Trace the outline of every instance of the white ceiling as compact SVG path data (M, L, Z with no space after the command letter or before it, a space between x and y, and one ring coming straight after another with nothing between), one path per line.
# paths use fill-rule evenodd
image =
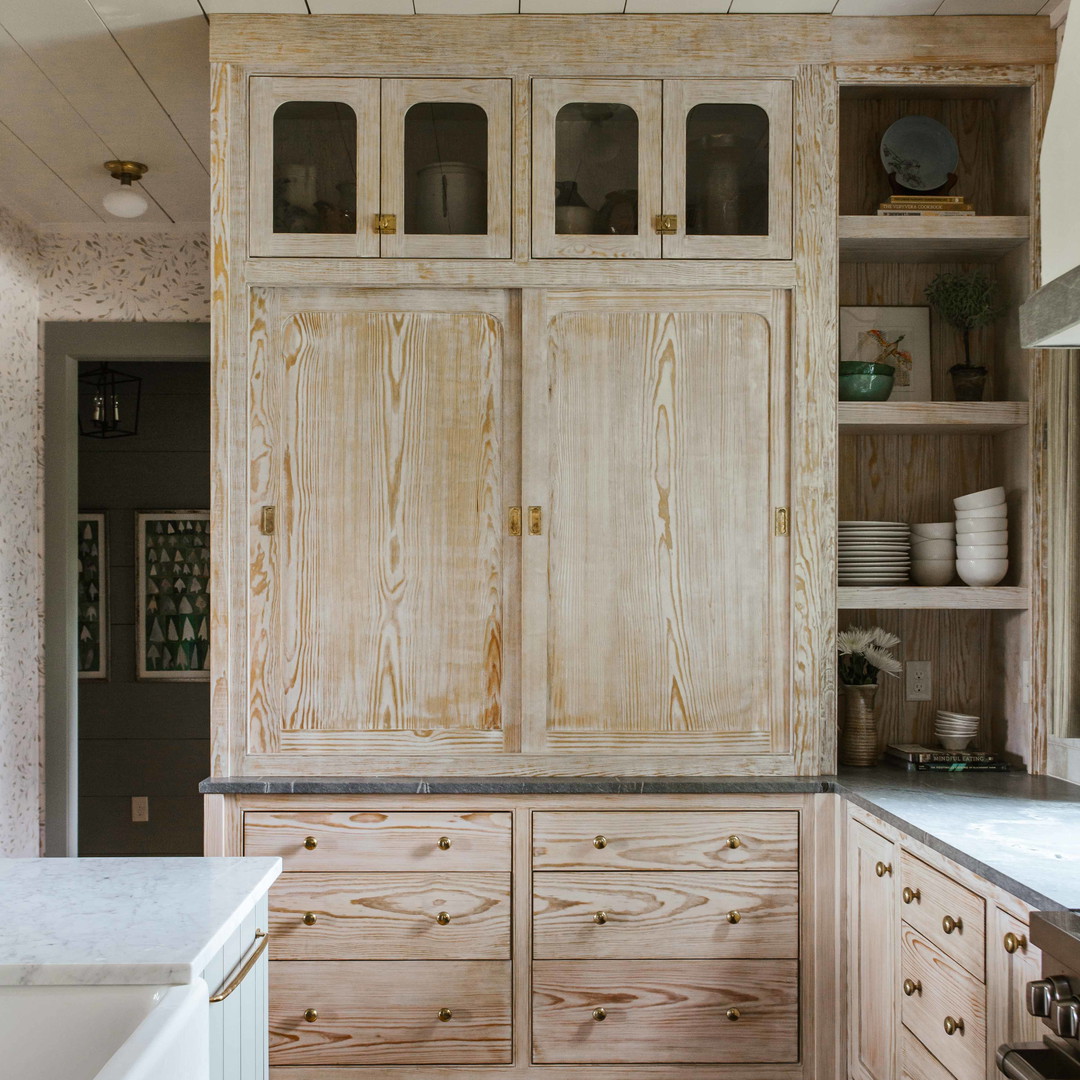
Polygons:
M152 206L138 224L207 224L209 201L209 123L208 14L224 12L321 14L690 13L811 13L844 15L1049 14L1060 8L1065 0L0 0L0 201L38 225L116 226L120 223L103 210L100 199L116 184L101 166L110 158L136 159L151 166L141 185Z

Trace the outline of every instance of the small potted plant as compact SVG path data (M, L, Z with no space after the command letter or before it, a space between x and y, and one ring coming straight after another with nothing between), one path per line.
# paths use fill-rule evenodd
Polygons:
M978 270L967 273L939 273L925 289L925 297L938 314L963 334L964 361L949 368L956 401L982 401L988 368L971 363L971 331L991 324L1004 311L1004 305L999 301L997 283Z
M864 628L852 626L837 634L838 669L845 707L839 747L839 761L842 765L871 766L876 764L878 758L876 700L879 672L898 677L902 666L891 651L901 640L881 627Z

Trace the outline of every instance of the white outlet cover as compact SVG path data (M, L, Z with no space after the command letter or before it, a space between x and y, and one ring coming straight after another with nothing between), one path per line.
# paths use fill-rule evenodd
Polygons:
M905 666L905 698L909 701L928 701L932 699L931 667L931 661L908 661Z

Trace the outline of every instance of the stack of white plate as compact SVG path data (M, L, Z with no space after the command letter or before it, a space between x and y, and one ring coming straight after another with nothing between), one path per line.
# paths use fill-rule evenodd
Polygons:
M922 523L911 525L912 559L911 576L917 584L925 586L945 586L954 578L956 562L955 531L956 527L954 522Z
M907 584L910 565L910 533L908 524L897 522L863 521L839 521L838 577L840 586L879 586L902 585Z
M978 735L980 720L978 716L939 710L936 715L934 725L934 734L945 749L956 751L965 750Z
M956 511L957 555L957 572L966 585L983 587L996 585L1004 578L1008 570L1008 541L1007 510L1004 487L995 487L953 499Z

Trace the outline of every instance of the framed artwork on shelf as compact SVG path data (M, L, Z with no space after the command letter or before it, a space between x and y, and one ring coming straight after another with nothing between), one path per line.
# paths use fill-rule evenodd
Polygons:
M77 599L78 679L104 680L108 678L108 645L106 523L106 515L102 512L79 512L77 519Z
M893 389L888 400L893 402L912 401L930 401L932 397L930 351L930 310L928 306L841 306L839 324L841 361L874 362L888 364L896 368Z
M210 547L209 512L201 510L140 512L136 514L136 650L136 675L139 680L170 681L209 681L210 584Z

